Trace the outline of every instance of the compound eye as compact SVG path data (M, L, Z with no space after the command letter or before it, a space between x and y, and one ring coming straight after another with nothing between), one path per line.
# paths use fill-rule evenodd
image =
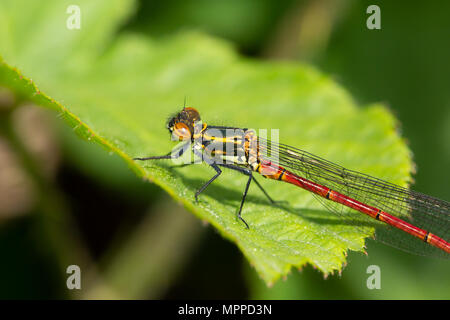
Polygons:
M180 123L176 123L174 127L173 134L178 140L188 140L191 138L191 134L190 130L186 124L179 122Z
M195 122L200 120L200 116L198 111L194 108L190 107L186 107L183 111L189 115L189 120L190 118L192 122Z

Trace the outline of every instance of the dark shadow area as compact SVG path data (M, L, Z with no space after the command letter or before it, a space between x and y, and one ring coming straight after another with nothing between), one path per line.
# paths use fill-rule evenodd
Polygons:
M200 246L192 254L190 261L179 276L178 280L169 290L164 297L166 299L248 299L248 291L242 271L243 256L235 244L229 241L225 241L211 226L207 226L208 230Z
M63 166L58 175L58 183L66 196L66 200L70 206L72 210L71 214L76 222L94 258L99 258L117 237L126 230L131 231L140 223L149 207L151 200L159 195L162 191L154 185L153 188L154 191L148 194L148 198L130 197L116 190L102 188L93 180L72 167Z
M57 259L53 254L46 249L44 241L38 242L34 240L38 237L43 237L37 230L41 230L40 212L30 212L30 215L18 219L11 223L0 228L0 250L1 254L0 273L2 276L0 287L0 299L55 299L66 297L67 291L65 287L65 279L60 278L61 272L58 270ZM14 246L10 246L13 242Z

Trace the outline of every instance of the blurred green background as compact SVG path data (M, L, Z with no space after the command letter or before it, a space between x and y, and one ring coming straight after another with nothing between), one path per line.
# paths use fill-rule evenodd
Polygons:
M79 250L89 252L93 270L83 270L83 291L70 293L65 286L65 275L57 268L58 252L48 234L49 228L33 202L33 190L29 188L7 147L0 145L2 169L16 173L16 183L22 187L10 198L20 199L21 206L8 202L8 192L2 196L0 222L0 250L3 262L0 266L1 281L0 298L204 298L349 299L450 299L449 262L422 258L372 242L368 243L369 256L349 253L348 264L341 276L335 275L325 280L321 274L308 266L268 289L243 258L238 248L184 210L159 188L138 179L117 156L111 157L101 148L78 139L66 126L40 110L25 108L17 118L18 124L26 128L34 118L45 124L34 125L25 138L33 140L39 158L55 178L55 191L64 194L73 219L86 246ZM382 102L388 105L399 120L399 128L412 150L417 167L414 189L444 199L450 200L450 81L449 2L435 1L431 3L399 1L383 2L323 0L316 1L234 0L171 0L167 1L141 1L134 16L122 28L159 38L183 30L197 29L231 41L241 54L264 60L275 59L303 61L314 65L347 88L359 104ZM381 8L381 30L367 30L366 25L366 7L377 3ZM373 264L381 266L381 290L370 290L366 288L367 267ZM141 254L145 269L126 265L130 261L139 265L133 254ZM128 268L136 273L121 278L120 272Z

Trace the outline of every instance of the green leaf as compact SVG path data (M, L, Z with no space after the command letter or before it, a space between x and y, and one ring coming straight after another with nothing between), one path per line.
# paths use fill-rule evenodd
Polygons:
M265 282L271 283L289 272L291 268L310 263L326 274L341 270L345 262L347 250L364 251L365 238L372 234L371 230L362 231L342 222L318 203L309 193L293 186L257 177L275 200L288 200L289 204L283 208L271 206L260 191L252 186L242 214L251 227L248 231L236 217L246 178L233 172L226 172L203 193L198 204L194 200L194 192L215 173L204 164L178 168L167 161L135 162L131 158L138 156L167 154L174 146L165 127L166 117L180 109L186 95L189 105L198 108L204 121L211 124L270 129L280 129L280 141L308 151L350 168L364 172L401 184L408 182L412 165L408 148L395 130L395 118L380 104L359 108L348 93L327 76L308 66L295 63L250 60L239 56L228 43L194 32L185 32L168 38L155 40L142 35L126 33L113 34L133 6L132 1L84 1L77 1L83 17L81 30L65 29L66 7L74 1L43 1L40 9L23 6L25 12L10 9L22 1L13 0L0 5L0 19L7 28L0 28L0 53L8 63L0 62L0 84L40 105L56 110L79 135L121 156L136 174L157 184L201 219L209 222L225 237L235 242ZM28 11L38 10L37 16ZM10 65L18 67L25 76Z

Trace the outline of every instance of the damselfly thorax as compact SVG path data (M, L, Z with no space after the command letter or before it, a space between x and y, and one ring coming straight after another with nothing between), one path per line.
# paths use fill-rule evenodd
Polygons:
M193 143L193 148L202 152L204 155L218 164L231 164L248 167L255 171L258 166L261 152L263 148L259 145L257 136L255 130L220 126L208 126L203 123L201 134L194 138Z

